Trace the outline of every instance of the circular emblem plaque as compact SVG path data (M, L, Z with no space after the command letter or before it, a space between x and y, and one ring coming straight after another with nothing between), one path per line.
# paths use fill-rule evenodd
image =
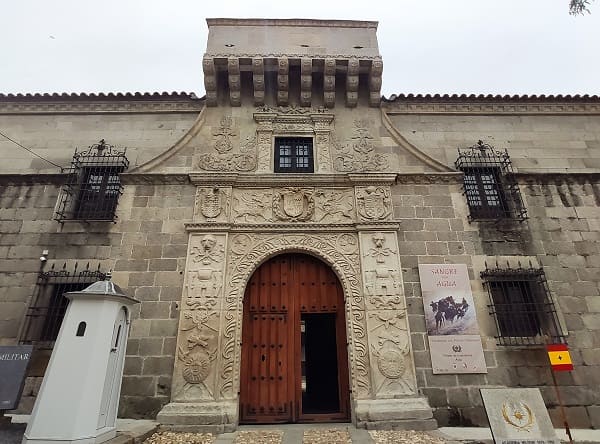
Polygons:
M392 349L385 349L380 351L377 362L378 363L378 367L382 375L389 379L398 379L403 375L406 369L405 361L404 357L400 351Z
M203 382L207 377L210 371L210 361L208 356L201 354L202 355L195 356L189 364L185 365L182 371L182 374L185 381L191 384L197 384Z

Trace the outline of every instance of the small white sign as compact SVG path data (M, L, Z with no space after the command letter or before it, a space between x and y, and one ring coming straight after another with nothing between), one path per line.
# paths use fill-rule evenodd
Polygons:
M487 369L479 335L450 335L446 336L428 336L432 363L433 374L477 373L487 373Z

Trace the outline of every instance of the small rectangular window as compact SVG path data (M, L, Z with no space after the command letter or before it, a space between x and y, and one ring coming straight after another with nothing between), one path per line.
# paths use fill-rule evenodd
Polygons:
M55 219L62 222L71 220L80 221L114 221L116 217L116 209L119 197L122 193L123 187L120 181L120 174L128 168L129 164L124 151L118 151L112 146L102 140L97 144L90 146L88 151L74 153L71 169L68 171L67 180L60 193Z
M68 270L65 265L57 271L54 266L48 271L39 272L34 294L26 313L25 324L20 339L20 343L34 343L40 348L51 348L58 335L68 304L68 299L63 296L66 292L81 291L96 281L105 279L106 274L97 269L90 269L89 264L82 270L75 264L74 269Z
M554 343L560 343L564 341L564 336L561 331L555 306L548 290L544 273L542 269L531 268L505 269L498 268L494 269L486 269L481 276L488 291L490 302L489 307L491 315L495 318L498 334L496 338L499 345L542 345L550 341Z
M287 138L279 137L275 139L275 159L274 172L314 172L313 147L313 143L312 138Z
M507 150L497 151L491 145L484 143L480 140L477 144L466 149L458 149L459 155L455 163L456 168L464 173L463 184L464 193L469 209L469 220L506 219L523 220L527 218L527 212L524 206L520 191L512 170L512 164Z

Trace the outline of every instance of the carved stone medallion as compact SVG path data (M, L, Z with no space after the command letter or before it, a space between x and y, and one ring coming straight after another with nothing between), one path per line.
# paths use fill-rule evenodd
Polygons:
M274 192L273 197L273 210L274 214L278 219L288 221L307 221L313 217L315 205L313 192L301 188L291 187Z
M200 206L201 212L205 217L210 219L215 218L219 216L222 210L223 204L223 199L222 194L218 188L212 188L201 194L200 201Z
M387 218L391 215L392 208L389 188L381 187L369 186L362 188L357 188L356 194L357 198L357 204L359 213L362 218L370 220L382 220Z

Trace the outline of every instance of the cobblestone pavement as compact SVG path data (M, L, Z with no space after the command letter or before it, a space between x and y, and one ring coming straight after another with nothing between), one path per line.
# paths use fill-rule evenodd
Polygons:
M312 429L304 431L303 437L303 444L344 444L351 443L350 435L347 430L339 429Z
M415 444L444 444L448 441L435 437L425 432L409 431L369 431L369 433L376 444L402 444L406 443Z
M208 433L188 433L163 431L155 433L145 440L143 444L210 444L214 442L216 438L215 435Z
M205 433L188 433L162 432L156 433L146 440L143 444L212 444L217 440L215 444L230 442L234 444L285 444L289 443L304 444L444 444L448 442L427 432L405 431L370 431L363 434L351 433L347 427L329 429L325 428L309 428L302 431L298 430L250 430L240 431L230 434L232 439L224 439L224 435L218 438L214 435Z
M269 431L266 430L262 431L242 431L238 432L232 444L253 444L257 443L272 444L280 444L282 441L284 435L283 431L273 430Z

